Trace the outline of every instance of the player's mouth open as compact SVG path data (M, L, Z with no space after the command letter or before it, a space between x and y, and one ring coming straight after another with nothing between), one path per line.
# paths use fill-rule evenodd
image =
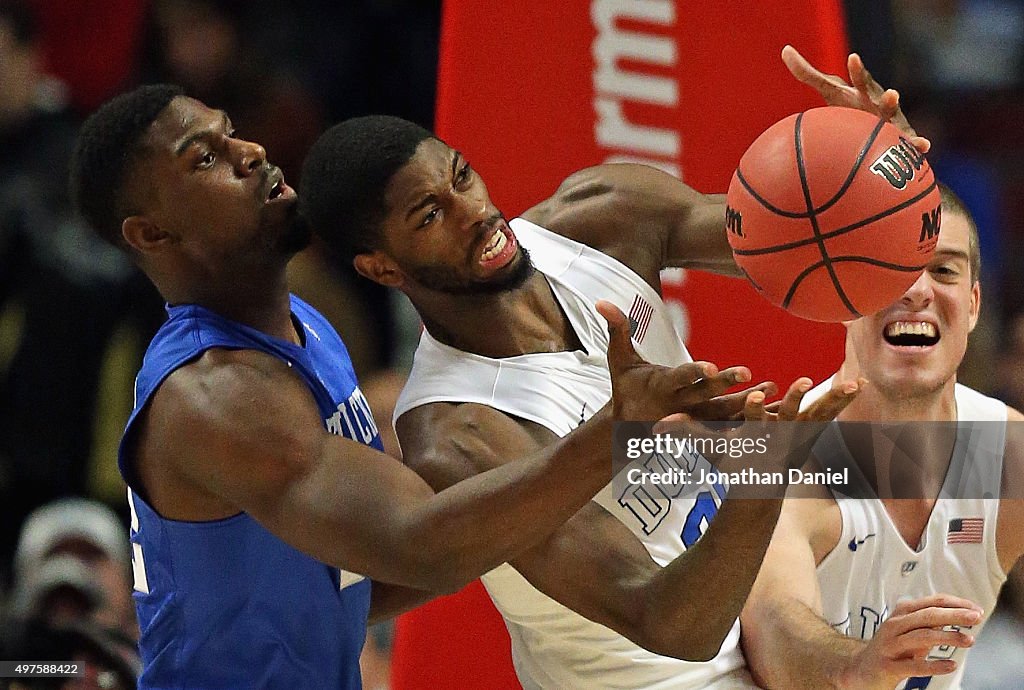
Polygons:
M883 336L887 343L896 347L914 347L923 348L935 345L940 339L939 330L935 324L924 321L896 321L885 326Z
M493 270L501 268L508 264L515 255L518 247L515 236L505 222L501 221L497 225L493 233L486 241L482 249L478 263L486 269Z

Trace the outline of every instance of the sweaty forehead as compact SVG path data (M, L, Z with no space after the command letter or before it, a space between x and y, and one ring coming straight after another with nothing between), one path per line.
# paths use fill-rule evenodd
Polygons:
M436 138L428 138L419 143L413 156L391 176L384 197L390 210L403 212L417 204L429 194L434 194L448 185L451 177L451 165L456 152Z
M151 125L148 130L144 144L151 149L174 151L177 144L194 131L222 118L221 112L210 108L198 100L183 95L173 98Z

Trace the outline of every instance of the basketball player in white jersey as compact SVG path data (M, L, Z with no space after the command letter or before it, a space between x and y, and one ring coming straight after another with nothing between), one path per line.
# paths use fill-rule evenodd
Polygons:
M951 466L967 467L992 495L1005 498L984 500L977 489L967 493L971 501L934 500L940 488L916 501L836 501L832 494L809 489L810 498L788 499L764 564L743 613L743 644L751 670L760 682L771 688L958 688L967 649L990 614L1003 580L1024 551L1024 512L1019 425L1002 424L1023 419L1020 412L956 383L956 373L980 310L980 257L976 227L964 205L943 187L942 228L936 254L928 269L897 303L876 315L848 323L845 361L837 376L806 396L808 401L829 387L831 380L864 375L871 383L838 419L884 422L933 421L980 421L972 442L933 450L927 469L947 493ZM817 71L791 48L782 54L792 73L834 105L856 106L868 99L893 98L869 77L859 60L850 58L851 87L843 79ZM924 339L925 345L904 346L908 331ZM905 131L912 132L905 119L898 117ZM941 629L953 625L968 633ZM914 141L924 151L927 140Z
M607 402L610 391L605 356L609 341L593 303L605 298L630 315L633 344L640 355L659 365L691 360L660 298L659 272L670 265L735 273L724 231L724 199L699 194L665 173L639 165L605 165L571 174L553 196L507 223L491 202L483 182L459 153L421 128L396 118L375 117L350 120L331 129L314 146L303 169L303 211L328 244L353 255L355 268L367 278L404 291L426 324L410 379L396 407L396 427L406 462L438 490L541 448L571 431ZM752 688L739 650L737 616L756 572L775 518L775 500L726 500L723 486L710 484L685 495L658 487L617 492L610 486L541 546L484 576L483 582L507 622L517 674L525 688ZM859 384L854 378L801 418L829 419ZM709 418L727 418L741 407L745 392L689 412ZM800 379L789 389L780 416L792 420L810 381ZM773 387L759 386L747 399L758 404ZM749 380L748 370L727 370L735 383Z
M1020 412L957 383L955 376L980 309L978 233L966 209L947 187L942 189L942 226L936 252L926 271L898 302L877 314L847 323L846 358L836 378L864 375L871 383L837 418L844 422L990 422L967 428L963 425L926 426L909 455L918 463L911 474L923 484L904 487L916 498L849 498L820 486L789 495L758 578L743 613L743 641L750 668L759 681L771 688L958 689L967 649L991 612L1006 575L1024 552L1024 504L1021 500L1021 436L1004 423L1024 420ZM876 433L869 451L847 431L826 446L819 442L823 463L851 457L863 464L891 456L883 437ZM956 499L957 476L976 482ZM809 399L829 388L831 379L807 395Z

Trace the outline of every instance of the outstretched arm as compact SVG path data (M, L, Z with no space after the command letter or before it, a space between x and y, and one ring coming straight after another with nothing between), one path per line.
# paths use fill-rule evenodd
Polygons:
M247 350L212 350L167 377L148 406L138 440L138 462L148 496L167 518L181 519L179 498L220 506L221 517L244 511L289 544L326 563L382 581L426 590L451 591L530 547L571 516L610 479L612 419L642 420L660 417L720 393L728 384L712 365L696 363L672 369L645 364L631 348L625 315L610 305L598 305L610 321L609 367L612 373L613 402L579 429L519 462L495 469L438 493L398 461L364 445L328 433L307 387L284 362L264 353ZM169 476L188 489L171 498L164 491L166 483L150 479Z
M605 164L581 170L569 176L552 196L523 214L528 220L600 250L620 260L657 288L657 274L664 267L679 267L705 270L731 276L742 276L733 259L725 231L725 196L701 194L670 175L654 168L635 164ZM885 89L874 80L857 54L851 54L848 60L849 82L838 76L825 74L813 66L790 45L781 52L783 61L796 79L818 91L827 104L859 109L884 117L902 130L920 151L927 153L931 143L914 131L899 106L899 95L894 89Z
M738 615L761 562L779 512L782 486L778 497L736 498L739 487L733 489L704 536L684 553L663 568L655 562L639 539L618 519L592 501L542 543L510 562L538 590L587 618L612 629L652 652L689 660L706 660L715 656ZM549 431L484 406L471 404L433 403L407 412L398 420L397 431L407 452L406 459L437 491L510 462L558 439ZM851 399L850 393L835 391L803 419L830 419ZM764 395L758 391L747 396L744 412L750 417L761 418ZM797 382L785 398L794 419L804 388Z
M873 638L866 642L839 634L822 617L821 593L816 574L815 541L828 540L828 526L838 530L838 508L831 498L787 498L760 572L741 615L742 642L751 672L762 686L776 688L890 690L907 677L949 674L955 670L955 662L924 659L934 645L970 646L974 639L965 633L942 631L942 625L974 625L981 615L975 604L966 600L941 594L899 603L891 616L880 625Z
M595 248L620 260L657 288L659 270L668 267L696 268L733 276L741 275L734 262L725 232L725 196L701 194L671 175L650 166L622 163L600 165L578 171L567 177L552 196L523 214L530 221Z

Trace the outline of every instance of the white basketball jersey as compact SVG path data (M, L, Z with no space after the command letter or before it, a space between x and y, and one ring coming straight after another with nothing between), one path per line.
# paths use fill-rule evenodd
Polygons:
M839 544L820 562L817 573L822 595L824 617L835 629L849 636L868 640L901 600L945 592L974 601L985 610L984 619L969 631L976 636L991 613L1005 577L996 552L996 526L999 502L997 498L1000 494L1005 428L1007 405L959 384L954 387L958 422L994 422L974 425L959 424L949 469L917 549L910 546L903 539L880 500L851 499L833 491L842 516L842 530ZM959 669L950 675L907 679L899 688L941 690L960 688L967 649L946 647L933 649L930 657L956 660ZM850 455L840 435L832 432L828 452L847 456L833 461L844 462ZM808 396L826 391L831 382L826 381ZM943 498L960 494L969 498Z
M672 366L692 361L657 292L633 271L607 255L519 218L509 223L522 246L527 248L538 271L544 274L585 351L531 354L495 360L450 348L423 332L408 382L396 406L395 418L416 406L441 401L478 403L542 425L561 437L584 422L611 399L611 385L606 360L608 337L604 321L593 305L601 298L612 302L629 315L635 350L649 362ZM516 672L524 688L531 689L754 688L746 673L738 646L739 628L736 623L715 659L701 664L655 655L605 627L588 620L538 591L507 563L481 578L508 627ZM694 498L671 497L647 486L643 496L615 495L610 483L593 499L626 525L641 540L655 561L664 566L686 549L685 544L697 540L721 502L724 489L709 485Z

